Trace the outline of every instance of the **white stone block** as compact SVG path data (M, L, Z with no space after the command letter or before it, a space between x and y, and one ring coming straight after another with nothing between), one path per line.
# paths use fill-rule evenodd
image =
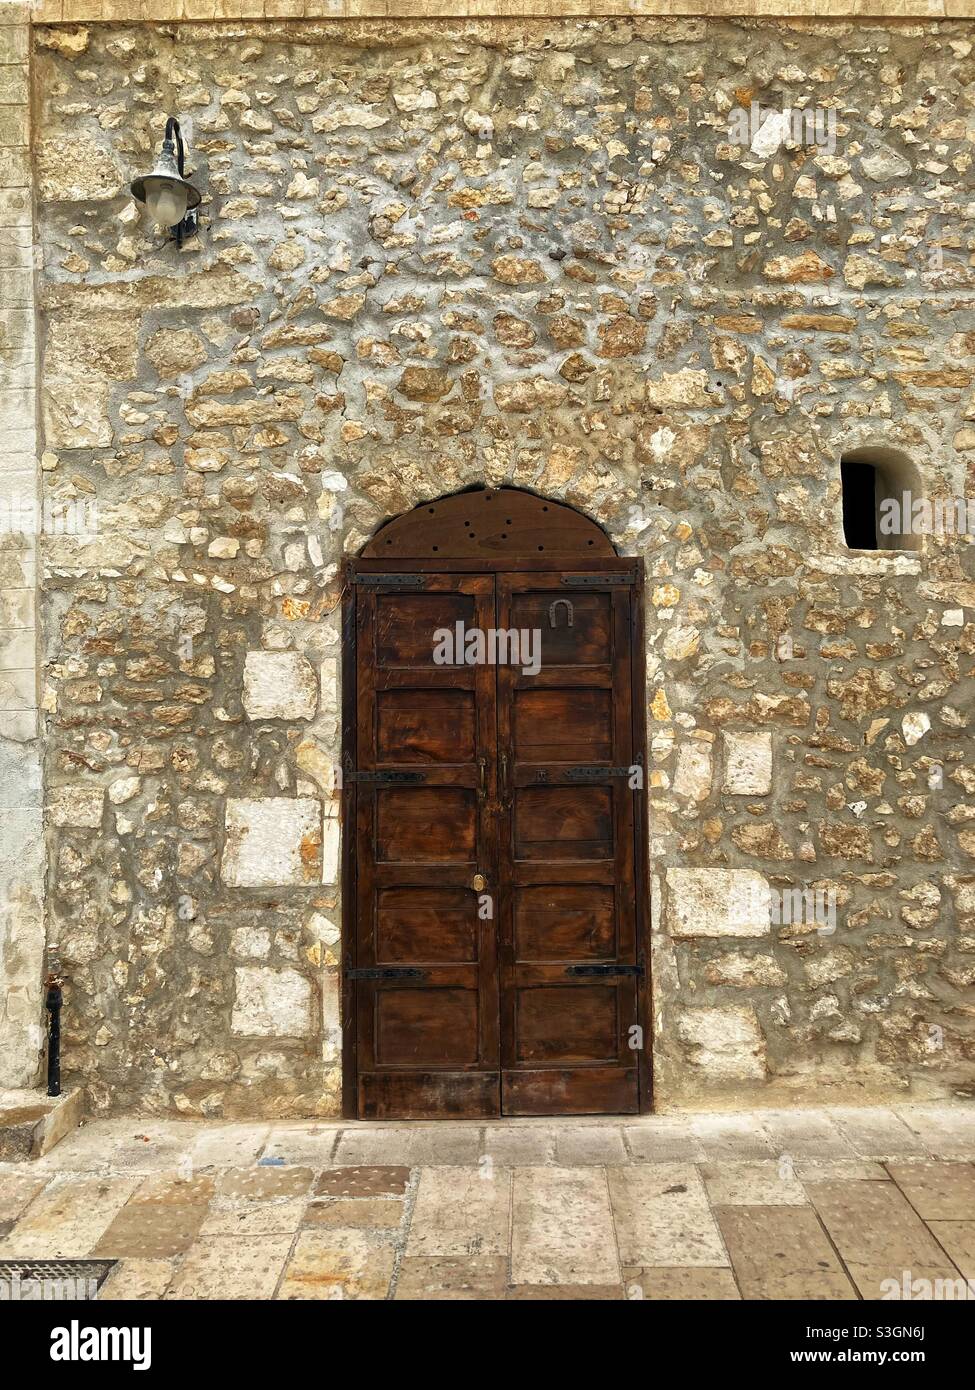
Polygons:
M104 801L104 791L101 787L73 786L51 788L48 794L47 808L50 821L55 826L97 829L101 826Z
M287 1037L306 1037L311 1032L311 985L307 978L292 969L277 970L267 967L243 966L235 969L235 1000L232 1015L232 1032L242 1036Z
M902 729L905 742L912 746L918 743L931 726L930 717L923 711L916 712L912 711L905 715L902 720Z
M666 873L667 899L667 921L671 936L679 938L724 937L757 937L770 934L770 886L762 874L750 869L700 868L667 868Z
M339 875L340 830L337 803L326 804L323 840L323 864L322 883L327 884L337 884Z
M749 1007L687 1009L680 1014L678 1022L678 1038L689 1050L689 1062L717 1080L744 1079L764 1079L766 1075L765 1041L753 1009Z
M710 745L702 741L692 740L682 744L679 749L673 786L675 793L696 801L705 800L710 793L712 778L712 757Z
M227 799L225 819L225 841L221 870L223 882L232 887L268 887L314 883L320 880L322 831L321 826L321 804L314 798Z
M318 687L313 667L301 654L293 651L270 651L256 650L245 653L243 703L246 714L251 719L310 719L314 717L318 699Z
M725 732L724 737L726 758L725 779L723 789L726 793L742 795L761 795L770 792L772 783L772 733L735 733Z
M96 378L83 383L69 380L48 380L44 394L45 439L49 448L74 449L108 447L113 441L113 431L108 412L109 396L109 384Z

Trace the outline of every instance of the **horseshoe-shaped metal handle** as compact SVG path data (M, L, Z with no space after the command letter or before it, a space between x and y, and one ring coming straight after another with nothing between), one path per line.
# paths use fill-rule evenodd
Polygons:
M558 598L551 603L549 607L549 612L550 626L555 629L558 625L557 620L558 610L560 605L564 605L567 615L567 621L566 626L570 628L574 626L574 614L573 605L570 600L563 598Z

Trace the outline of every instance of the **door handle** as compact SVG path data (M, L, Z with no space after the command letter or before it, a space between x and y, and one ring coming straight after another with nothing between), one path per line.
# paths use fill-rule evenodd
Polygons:
M478 872L473 876L470 887L476 892L481 893L487 888L487 879L482 873Z
M507 753L502 753L500 757L501 785L501 798L503 802L507 800L508 794L508 758Z
M478 759L479 773L479 792L478 790L479 799L483 801L486 796L487 787L486 778L486 774L487 758L482 756Z

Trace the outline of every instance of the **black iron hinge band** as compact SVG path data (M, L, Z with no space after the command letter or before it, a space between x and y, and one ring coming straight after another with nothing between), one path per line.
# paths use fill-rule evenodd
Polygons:
M422 969L411 967L364 967L351 969L346 972L348 978L354 980L420 979L425 978L426 972Z
M600 782L608 779L630 777L633 771L633 767L604 767L597 765L581 765L567 769L565 775L568 780L575 782Z
M369 588L392 587L403 589L422 589L426 587L427 576L421 574L377 573L355 573L352 577L352 583Z
M597 575L566 575L561 578L561 585L569 587L595 587L627 585L635 582L637 576L633 573L609 573Z
M354 782L372 785L410 785L423 783L425 779L425 774L420 772L394 771L352 771L346 774L349 779Z
M644 972L642 967L637 965L606 964L608 965L575 965L566 967L565 973L570 976L603 977L622 975L627 976L642 976Z

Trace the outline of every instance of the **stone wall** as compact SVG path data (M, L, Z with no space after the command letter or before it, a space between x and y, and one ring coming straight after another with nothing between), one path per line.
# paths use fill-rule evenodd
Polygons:
M54 26L35 30L36 171L43 256L44 496L63 508L98 504L88 534L49 536L44 546L49 904L68 967L66 1066L99 1108L133 1106L220 1115L334 1113L339 1103L337 822L339 566L390 515L470 483L513 484L566 500L600 520L623 553L646 557L657 1097L659 1106L970 1090L975 1049L975 773L970 740L975 583L969 539L931 536L914 554L850 554L840 530L839 455L852 447L898 448L914 462L928 496L972 495L975 451L971 24L633 20ZM151 162L167 111L182 118L204 203L203 234L177 252L141 220L125 185ZM728 138L732 111L755 103L835 112L835 149L818 151L765 124L753 150ZM838 926L771 921L771 892L834 889Z

